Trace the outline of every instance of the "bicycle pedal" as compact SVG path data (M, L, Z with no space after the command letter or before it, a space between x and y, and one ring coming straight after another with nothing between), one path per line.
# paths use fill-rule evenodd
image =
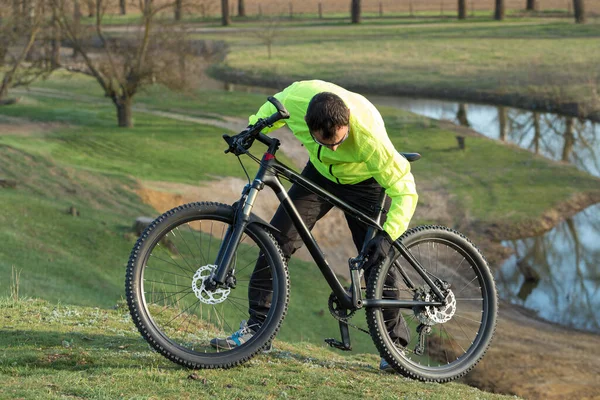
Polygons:
M324 340L329 346L336 348L343 351L349 351L353 350L351 346L346 346L344 343L337 340L333 338L328 338Z

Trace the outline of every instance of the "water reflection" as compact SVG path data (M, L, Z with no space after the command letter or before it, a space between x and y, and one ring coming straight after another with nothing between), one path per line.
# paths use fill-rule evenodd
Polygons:
M555 160L569 162L581 169L596 176L600 176L600 128L593 122L570 117L511 108L433 100L388 97L380 96L368 96L377 104L392 106L408 110L431 118L451 120L462 126L468 126L488 137L513 143L528 150Z
M515 252L502 266L496 274L497 285L502 297L530 309L537 311L540 317L565 325L600 333L600 247L600 204L588 208L557 226L543 236L503 242L503 245L513 248Z
M571 163L579 168L600 177L600 137L600 131L595 123L570 117L548 114L543 114L512 109L509 113L510 131L510 141L537 154L541 154L553 159Z

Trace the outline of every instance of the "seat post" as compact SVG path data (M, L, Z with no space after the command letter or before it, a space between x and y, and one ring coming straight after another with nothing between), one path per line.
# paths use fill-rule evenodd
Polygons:
M385 189L382 188L380 195L376 204L375 214L373 217L376 222L380 224L382 215L384 208L387 195L386 196ZM361 248L361 252L364 251L366 245L375 235L375 227L369 226L366 233L365 240L363 243L363 247Z
M378 223L382 222L381 221L381 216L383 212L387 196L384 188L382 188L378 201L378 205L377 212L375 220Z

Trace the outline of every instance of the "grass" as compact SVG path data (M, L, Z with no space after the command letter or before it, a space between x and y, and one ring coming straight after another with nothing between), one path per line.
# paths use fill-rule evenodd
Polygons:
M223 116L247 117L248 110L256 109L256 105L266 101L267 95L248 93L241 96L236 92L205 90L191 90L181 93L171 91L157 85L147 87L135 96L135 102L144 104L147 108L165 111L184 112L189 115L219 119ZM112 103L109 99L104 97L102 90L99 85L87 76L62 72L58 71L53 74L51 79L34 83L32 89L51 90L68 94L84 96L83 100L89 100L89 97L93 97L93 101L106 103L108 114L116 114L112 107ZM113 127L112 121L107 119L102 122ZM93 121L93 125L97 126L100 121ZM134 118L141 116L134 113ZM246 126L240 126L241 130Z
M379 360L367 335L352 333L356 352L346 357L323 347L322 338L339 336L337 325L325 309L329 290L313 265L293 260L290 266L292 285L290 310L273 354L258 357L244 367L226 371L201 371L191 374L151 351L135 330L122 303L125 264L135 239L130 227L136 216L156 214L132 192L140 179L194 184L218 176L242 176L235 159L222 155L221 129L135 112L136 128L129 130L115 128L115 110L91 80L57 78L38 84L38 88L66 91L78 98L53 98L32 91L18 105L0 108L0 114L53 125L47 132L28 135L0 135L0 172L19 182L16 189L1 189L0 241L0 314L4 334L0 339L1 398L53 398L64 397L115 398L227 397L268 398L283 397L337 398L355 396L385 398L502 398L457 384L435 385L411 382L397 376L380 375L374 368ZM243 60L265 51L247 32L202 35L207 38L226 37L234 49L225 68L246 71L248 76L280 82L291 77L331 77L338 82L368 84L375 90L395 90L411 82L415 87L468 88L476 90L544 90L545 77L561 78L560 69L567 66L569 75L585 72L598 61L593 45L598 38L598 25L579 27L566 22L524 24L509 22L502 24L482 22L476 24L458 23L411 28L391 23L282 31L276 49L294 56L249 64ZM383 108L383 113L393 142L400 151L421 151L425 158L412 166L418 185L438 187L451 195L457 220L466 214L474 221L486 225L498 222L527 223L579 193L597 191L599 180L577 170L484 138L467 137L467 151L456 150L455 133L428 119L405 112ZM263 102L265 96L237 93L207 92L179 95L154 86L136 98L155 110L173 110L199 116L248 116ZM529 77L532 71L541 71L540 83L514 89L519 77ZM583 83L564 90L575 99L585 98ZM415 218L412 225L433 221ZM98 102L89 102L86 96L96 97ZM68 212L74 206L80 216ZM362 314L353 320L364 321Z
M133 192L138 180L175 182L191 184L218 176L243 176L236 159L222 154L221 129L136 113L136 127L132 129L115 128L114 110L108 101L99 97L93 82L85 79L65 81L59 76L40 85L48 89L77 87L76 95L98 96L98 103L66 98L50 98L35 92L25 95L21 104L0 108L0 115L53 124L52 131L24 136L17 134L0 136L0 169L6 177L19 181L17 189L3 189L0 242L0 296L14 296L14 286L9 283L16 269L19 274L19 296L44 298L52 302L109 308L122 298L125 265L135 237L131 229L134 219L141 215L155 216L157 212L142 204ZM487 224L499 221L520 223L538 218L546 210L563 202L575 193L588 192L598 187L598 180L571 167L554 163L525 151L484 138L467 137L467 151L457 151L453 132L441 127L435 122L404 111L382 108L390 136L399 151L421 151L425 158L412 166L418 184L426 187L433 182L451 195L456 206L456 224L466 211L472 220ZM321 344L324 337L339 337L338 324L329 315L326 304L330 291L314 265L292 259L290 266L292 287L290 310L279 337L283 341ZM201 95L177 95L155 86L141 97L151 108L164 110L183 105L181 112L217 112L225 109L230 116L248 116L264 101L264 96L235 92L236 102L230 102L232 93L208 92ZM352 338L356 353L372 353L376 350L367 335L353 331ZM359 313L352 320L365 327L364 315ZM436 222L415 218L412 225ZM78 217L68 212L72 205L80 212Z
M476 220L486 223L515 222L538 218L544 211L561 203L580 190L588 191L598 187L598 179L563 164L550 162L527 151L486 138L469 137L467 150L462 152L458 150L454 133L440 127L435 121L400 110L381 107L388 131L397 149L401 151L415 151L423 153L424 159L412 165L417 181L433 182L445 176L443 188L456 197L456 202ZM222 156L221 129L145 115L132 131L114 127L112 106L73 109L72 100L60 100L36 97L35 104L17 105L0 111L33 119L67 122L79 126L43 138L23 140L4 139L17 146L23 146L32 151L36 149L49 149L50 156L57 160L89 169L125 174L146 180L162 180L194 184L214 176L240 176L239 164L231 157ZM252 113L264 101L265 95L235 92L212 91L186 94L173 93L160 87L151 87L137 99L156 110L172 110L192 114L217 114L244 117ZM59 88L62 84L67 91L76 86L78 92L99 95L93 80L78 78L66 81L63 75L39 84L46 88ZM254 164L249 164L251 174L255 169ZM215 159L224 161L217 165ZM519 201L526 198L533 201Z
M499 399L512 397L486 393L460 383L436 384L415 382L394 374L379 373L375 367L379 359L373 355L356 355L347 358L307 343L289 344L276 340L274 352L260 355L240 367L228 370L208 370L192 371L178 367L149 349L133 326L125 306L121 303L111 309L71 306L30 299L13 300L0 298L0 317L3 322L3 334L0 338L0 371L3 381L0 391L0 398L45 399L66 398L118 399L127 398L191 398L208 397L218 399L242 398L247 399L304 398L336 399L371 397L385 399Z
M528 24L513 19L511 22L453 23L411 27L400 24L333 27L310 27L279 31L273 46L273 59L265 60L266 47L255 37L247 32L219 32L218 37L229 42L232 50L225 62L213 70L215 74L231 80L276 87L284 85L294 80L318 78L331 81L360 91L385 94L418 93L454 94L459 97L467 93L474 99L495 95L508 95L532 98L543 106L542 100L557 103L576 102L591 109L586 111L600 111L596 92L600 78L595 67L600 60L597 45L600 34L600 24L577 25L568 20L550 20ZM202 34L202 38L216 38L218 34Z
M124 268L135 239L130 227L139 215L155 216L157 212L143 205L131 191L137 185L132 178L197 184L201 180L226 175L242 176L239 165L233 157L224 155L219 131L211 127L205 127L149 116L131 130L114 129L110 107L77 107L73 101L51 99L40 97L25 100L23 105L0 109L6 115L16 115L38 121L62 122L68 126L56 132L35 137L0 136L0 166L4 175L19 182L17 191L7 191L3 198L3 212L0 218L4 228L0 234L1 245L0 275L8 277L0 285L0 293L9 294L8 278L14 265L20 272L20 293L25 296L41 297L55 302L108 307L123 296ZM313 265L296 261L291 266L294 289L289 320L281 334L291 340L311 340L318 343L324 338L339 335L337 323L327 313L319 313L326 305L330 291ZM373 353L374 347L367 335L355 341L355 349ZM81 213L77 218L69 214L68 210L72 205ZM246 162L251 174L257 169L252 163ZM363 316L358 318L365 325ZM208 196L202 200L213 200Z
M236 159L222 154L221 129L136 113L136 127L132 129L116 128L112 106L108 103L100 105L73 100L50 98L31 93L20 104L0 109L0 114L41 122L61 123L53 132L30 136L8 135L0 136L0 165L4 175L19 181L18 190L3 190L3 212L0 218L4 228L0 234L0 271L6 278L0 286L2 295L9 296L8 278L13 267L21 271L21 294L75 304L109 306L122 296L124 266L134 239L130 228L136 216L157 214L130 192L137 180L174 182L192 184L219 176L243 176ZM436 122L403 111L381 108L394 144L400 151L420 151L425 158L412 166L417 183L426 186L433 182L452 195L457 207L457 220L467 209L470 219L485 224L504 222L520 223L538 218L543 212L563 202L575 193L590 191L598 187L598 180L572 167L554 163L525 151L484 138L468 137L466 151L458 151L453 132L439 127ZM337 323L327 315L326 300L330 292L314 265L292 260L292 301L290 315L282 333L284 338L319 342L325 337L338 336ZM236 103L229 103L232 93L209 92L204 96L189 97L154 88L143 95L143 100L158 110L187 104L184 110L226 110L231 115L246 116L263 103L263 96L235 92ZM84 78L64 85L74 85L82 92L94 95L94 83ZM367 336L356 341L356 347L362 351L374 351ZM63 82L58 76L55 81L43 82L46 88L59 87ZM78 218L67 213L71 205L81 211ZM412 225L437 222L416 218ZM178 99L176 104L163 99ZM363 315L354 319L364 322Z
M25 149L34 153L46 154L63 163L92 171L102 171L133 176L139 179L150 180L165 180L175 182L196 184L200 181L211 179L214 175L223 176L237 176L240 170L239 165L235 160L221 164L215 164L214 159L225 159L223 152L226 146L221 136L225 129L173 120L169 120L144 113L136 114L135 129L125 130L116 127L114 123L114 107L107 101L103 106L90 104L86 107L74 107L74 101L39 96L25 104L3 109L4 115L24 117L34 121L50 121L66 124L66 127L52 134L39 137L30 137L25 141L17 137L4 137L3 142ZM256 171L256 165L251 162L246 162L251 174ZM222 104L226 103L225 97Z

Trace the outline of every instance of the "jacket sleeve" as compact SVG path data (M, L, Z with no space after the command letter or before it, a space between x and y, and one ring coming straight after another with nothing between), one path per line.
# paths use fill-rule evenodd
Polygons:
M413 176L410 170L410 163L396 151L386 134L385 137L371 140L368 152L365 156L365 162L370 173L385 190L387 195L391 198L391 205L383 228L394 241L406 231L416 208L418 197Z
M267 101L260 107L256 114L249 116L249 124L252 125L256 123L260 118L267 118L278 111L274 105ZM286 101L292 89L293 84L282 91L272 96L276 98L285 106L283 107L289 108L286 105ZM268 127L262 130L262 133L268 133L278 129L282 127L286 124L286 120L278 120L272 127Z

